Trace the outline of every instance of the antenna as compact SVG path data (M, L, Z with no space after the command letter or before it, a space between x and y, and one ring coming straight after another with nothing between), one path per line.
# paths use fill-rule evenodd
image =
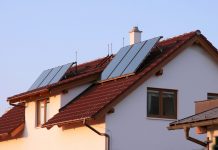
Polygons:
M75 57L76 61L75 59L76 65L76 74L77 72L77 63L78 65L77 60L77 51L75 51L75 55L76 59Z
M124 42L125 38L123 36L123 48L124 46Z
M110 54L110 45L108 43L108 57Z
M113 54L112 47L112 42L111 45L111 54Z

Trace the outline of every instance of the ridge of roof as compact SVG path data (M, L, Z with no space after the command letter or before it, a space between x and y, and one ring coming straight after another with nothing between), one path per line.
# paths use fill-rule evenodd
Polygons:
M199 31L198 30L193 32L188 33L165 40L159 43L158 45L163 44L167 45L166 43L170 44L171 43L175 41L180 40L180 41L166 51L158 58L157 58L140 72L134 75L127 77L120 78L106 82L101 83L97 83L89 90L83 93L83 95L74 99L71 104L70 104L65 108L62 110L52 118L46 123L42 126L44 127L51 128L52 126L57 125L61 126L63 124L67 122L73 122L74 120L78 121L80 119L86 118L90 118L95 119L98 114L104 110L108 106L113 104L116 99L117 99L124 93L130 89L130 87L136 85L138 81L140 81L144 76L150 72L152 72L156 66L160 65L162 62L173 54L175 50L179 49L180 47L196 36L194 35L199 35Z
M174 42L176 42L176 40L186 38L192 36L201 34L201 31L199 30L194 30L196 31L192 31L190 32L184 33L180 35L169 38L164 39L159 42L160 45L170 44Z

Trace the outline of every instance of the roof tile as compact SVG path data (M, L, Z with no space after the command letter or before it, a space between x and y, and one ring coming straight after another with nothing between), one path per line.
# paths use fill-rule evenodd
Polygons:
M25 122L25 107L21 106L16 106L14 107L7 112L1 117L0 118L0 135L2 134L9 133L11 132L23 123Z

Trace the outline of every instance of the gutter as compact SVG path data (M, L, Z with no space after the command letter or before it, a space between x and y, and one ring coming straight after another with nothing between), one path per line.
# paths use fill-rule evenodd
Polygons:
M102 133L98 131L94 128L85 122L87 121L85 119L83 122L83 126L84 125L97 134L101 136L104 136L106 138L105 149L106 150L110 150L110 136L106 133Z
M10 103L8 104L15 107L25 107L25 105L20 104L16 104Z
M203 142L199 140L189 136L189 134L190 128L184 128L186 139L190 141L200 145L204 147L208 147L209 143L207 140L207 142Z

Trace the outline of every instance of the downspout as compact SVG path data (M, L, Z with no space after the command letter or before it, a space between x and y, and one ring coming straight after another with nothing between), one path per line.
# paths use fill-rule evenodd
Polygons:
M98 131L94 128L85 122L87 121L85 119L83 122L83 126L84 125L97 134L101 136L105 136L106 140L105 147L106 150L110 150L110 136L106 133L102 133Z
M206 142L206 143L194 138L189 136L189 134L190 128L186 128L188 127L184 128L186 139L190 141L200 145L204 147L208 147L209 143L210 142Z

